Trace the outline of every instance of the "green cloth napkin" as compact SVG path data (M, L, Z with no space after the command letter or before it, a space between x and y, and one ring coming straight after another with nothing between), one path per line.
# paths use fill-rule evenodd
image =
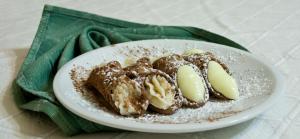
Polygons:
M83 53L105 46L113 44L137 40L154 39L182 39L206 41L225 45L248 51L244 47L224 37L199 28L179 26L162 26L134 23L100 16L83 12L57 7L46 5L43 12L39 27L30 49L13 84L14 91L13 92L16 104L21 108L32 111L39 112L46 114L52 121L56 123L61 130L68 135L72 135L82 133L88 133L100 131L114 131L115 129L94 123L77 116L66 109L57 100L53 92L52 83L54 76L58 69L71 59Z

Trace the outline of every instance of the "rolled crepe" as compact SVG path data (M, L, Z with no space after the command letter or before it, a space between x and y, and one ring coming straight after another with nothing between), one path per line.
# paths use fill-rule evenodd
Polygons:
M208 90L206 86L205 81L202 75L200 70L194 65L189 62L185 61L182 56L175 54L168 56L157 59L153 64L153 67L166 73L172 77L176 82L178 86L181 91L183 98L183 105L187 107L195 108L199 107L203 105L207 102L209 96L208 94Z
M127 74L130 78L135 80L141 84L146 90L150 105L149 106L150 109L159 113L164 114L171 114L175 113L176 110L181 107L182 97L180 92L175 83L170 76L163 72L159 70L153 69L150 60L147 58L142 58L137 61L135 65L124 68L124 69L127 73Z
M126 73L121 67L120 63L116 61L113 61L102 67L96 67L91 73L87 81L87 84L93 87L99 91L104 98L117 113L127 116L132 115L136 116L137 115L142 115L146 110L148 106L149 102L147 98L145 89L136 81L129 78Z
M205 53L198 53L187 56L183 56L185 60L192 63L198 67L201 71L203 75L207 85L209 92L214 96L221 99L237 99L238 97L238 92L237 85L235 81L231 76L231 74L228 68L222 61L215 57L212 53L208 52L203 52Z

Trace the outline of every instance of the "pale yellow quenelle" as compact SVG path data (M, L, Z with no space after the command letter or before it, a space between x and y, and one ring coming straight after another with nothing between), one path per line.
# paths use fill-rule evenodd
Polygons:
M187 55L187 56L195 54L200 54L205 52L201 50L196 48L191 48L193 49L190 49L184 52L183 55Z
M234 78L227 73L220 64L214 61L210 61L208 64L208 80L214 89L219 92L227 98L232 99L237 99L239 96L238 87L236 82Z
M193 68L193 67L186 65L180 67L179 68L177 72L177 82L179 87L182 92L183 96L195 102L200 102L204 101L205 97L204 99L205 88L204 85L205 85L203 81L198 74Z

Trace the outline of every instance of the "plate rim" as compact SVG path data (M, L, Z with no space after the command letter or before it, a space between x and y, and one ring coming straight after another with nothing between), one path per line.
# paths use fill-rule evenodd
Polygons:
M221 128L226 127L247 121L257 116L263 112L273 104L279 97L282 94L285 87L285 83L282 76L276 68L272 65L268 64L266 60L261 60L253 54L245 51L240 50L236 48L226 46L225 47L231 51L236 51L254 59L254 60L259 62L271 71L271 75L274 76L274 90L269 97L258 105L238 113L238 114L223 118L217 121L208 123L193 123L173 124L145 123L120 119L109 117L103 117L102 115L102 120L99 120L99 118L95 118L82 113L82 111L71 106L63 100L63 93L59 94L58 81L60 76L66 67L67 67L77 59L91 53L95 53L95 51L100 51L103 49L110 49L111 46L115 47L119 45L123 45L136 44L145 42L158 42L163 41L164 43L168 43L168 41L180 41L190 43L202 43L203 45L208 44L214 47L224 46L224 45L200 41L191 40L169 39L155 39L153 40L147 40L126 42L108 46L99 48L94 51L88 52L76 57L61 67L54 77L53 86L54 93L59 102L65 107L73 113L83 118L94 122L103 125L115 128L127 130L144 132L157 133L186 133L199 131L203 131ZM112 119L118 121L114 122L107 122ZM133 122L134 125L128 124L128 122Z

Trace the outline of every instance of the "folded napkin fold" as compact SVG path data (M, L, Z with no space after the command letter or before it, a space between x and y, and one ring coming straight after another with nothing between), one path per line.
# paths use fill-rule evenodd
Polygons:
M30 49L13 84L14 91L13 92L16 103L20 108L43 113L50 117L52 121L56 123L61 130L68 135L72 135L80 133L87 133L99 131L114 131L115 129L94 123L77 116L69 111L60 104L56 99L53 92L52 83L55 74L60 67L73 58L81 54L97 48L113 44L137 40L154 39L183 39L204 41L216 43L248 51L244 47L224 37L199 28L178 26L161 26L135 23L109 18L83 12L57 7L46 5L43 12L39 27Z

